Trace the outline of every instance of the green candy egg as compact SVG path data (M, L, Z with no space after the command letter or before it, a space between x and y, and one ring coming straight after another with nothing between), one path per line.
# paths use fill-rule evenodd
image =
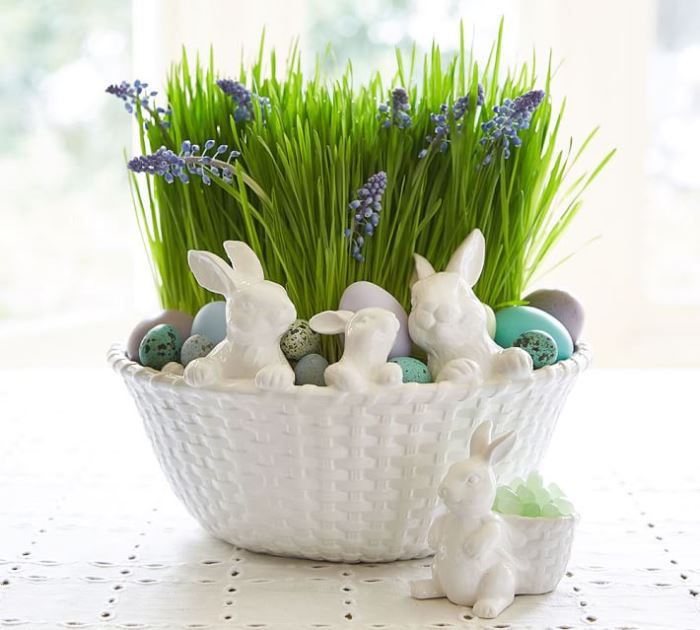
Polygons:
M286 358L291 361L297 361L309 354L317 354L321 351L320 336L318 333L311 329L307 321L298 318L283 335L280 342L280 346Z
M524 332L514 341L513 346L518 347L526 351L532 359L534 369L538 369L553 364L557 361L558 351L557 343L551 335L543 331L537 330Z
M403 383L428 383L432 382L432 377L426 364L419 360L412 357L395 357L389 361L395 363L401 367L403 375L402 377Z
M531 331L541 331L550 335L556 343L557 347L556 361L560 361L570 358L574 350L573 342L571 336L563 324L551 315L537 308L526 306L513 306L501 310L496 313L496 333L495 340L497 344L504 348L510 348L523 333Z
M139 348L139 359L142 365L158 370L162 369L165 365L171 362L178 362L182 341L180 333L172 326L168 324L159 324L148 331L141 341Z

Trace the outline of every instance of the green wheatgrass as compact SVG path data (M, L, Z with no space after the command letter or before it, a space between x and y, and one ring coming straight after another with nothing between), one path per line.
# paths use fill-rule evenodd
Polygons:
M524 289L581 206L581 195L614 153L608 153L591 173L570 173L595 134L595 128L577 149L557 150L557 136L565 106L553 112L550 95L551 59L543 78L536 74L535 59L511 72L501 68L502 27L484 68L480 68L460 36L460 52L446 59L435 44L420 64L414 47L407 56L396 50L396 74L387 82L377 73L366 85L354 86L351 62L339 80L323 81L318 66L312 76L302 74L300 54L295 45L281 69L274 51L266 52L262 36L257 63L232 78L217 74L212 51L206 69L198 58L192 67L186 52L170 72L165 92L172 111L169 129L153 121L144 129L146 113L137 108L142 154L152 153L162 145L178 153L184 139L202 145L210 138L240 152L231 186L214 177L210 187L194 176L188 184L129 174L134 202L163 307L195 312L214 297L196 283L187 265L187 249L205 249L224 255L222 241L232 239L248 242L261 259L267 277L285 286L302 319L337 306L342 292L352 281L367 280L382 286L408 308L413 252L424 254L439 271L468 232L477 226L484 234L488 250L483 274L475 289L477 296L495 309L520 302ZM522 142L507 161L498 154L491 164L485 166L481 124L493 116L493 106L533 89L543 89L547 95L533 115L529 129L519 131ZM346 208L368 177L379 171L387 172L388 184L382 202L381 222L363 247L364 263L354 261L344 229L351 226L352 214ZM417 157L433 130L429 114L467 94L475 104L479 82L484 86L485 101L482 107L470 107L462 119L462 132L452 129L450 147L444 154L433 148L423 160ZM234 103L215 83L218 78L238 79L256 94L270 98L270 110L263 116L256 98L254 121L233 122ZM397 85L408 89L412 124L408 129L382 128L376 110ZM326 355L332 360L339 349L324 338Z

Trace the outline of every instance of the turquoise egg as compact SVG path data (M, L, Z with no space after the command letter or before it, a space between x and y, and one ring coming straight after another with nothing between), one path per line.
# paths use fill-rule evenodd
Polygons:
M504 348L511 347L518 337L524 333L535 330L543 331L552 336L558 347L557 361L564 360L570 358L574 349L572 339L564 325L551 315L537 308L526 306L513 306L501 310L496 313L496 335L495 340L497 344Z
M514 347L518 347L526 351L532 358L534 370L553 364L557 361L558 351L557 343L551 335L543 331L534 330L525 332L517 338L513 344Z
M162 369L165 365L171 362L178 362L182 341L180 334L177 329L168 324L159 324L148 331L143 338L139 347L139 358L142 365L158 370Z
M280 346L287 359L291 361L297 361L309 354L319 354L321 347L320 335L311 328L307 321L298 318L283 335L280 342Z
M403 383L428 383L432 382L432 377L426 364L419 360L412 357L395 357L389 361L395 363L401 367L403 374Z
M197 313L194 318L191 329L191 335L201 335L207 339L214 345L220 343L226 336L226 302L222 301L216 301L204 305Z
M324 373L329 364L327 360L322 356L318 354L307 354L300 359L294 368L295 376L295 384L298 385L312 384L320 386L325 386Z

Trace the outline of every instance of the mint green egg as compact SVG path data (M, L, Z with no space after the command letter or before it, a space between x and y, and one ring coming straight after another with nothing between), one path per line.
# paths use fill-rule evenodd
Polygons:
M526 306L513 306L501 310L496 313L496 333L495 340L497 344L504 348L509 348L523 333L534 330L539 330L548 333L556 342L558 348L557 361L568 359L572 356L574 349L572 338L564 325L551 315L537 308Z
M426 364L419 360L412 357L395 357L389 361L395 363L401 367L403 374L403 383L428 383L432 382L432 377Z
M172 326L168 324L159 324L148 331L141 341L139 348L139 358L142 365L158 370L162 369L168 363L178 361L182 344L182 340L179 332Z

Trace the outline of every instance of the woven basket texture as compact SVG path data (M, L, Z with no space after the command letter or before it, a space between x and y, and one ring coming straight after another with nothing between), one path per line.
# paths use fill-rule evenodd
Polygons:
M253 551L333 561L375 562L428 556L427 533L438 501L436 489L450 464L466 456L468 441L475 426L486 419L493 420L495 433L516 429L519 440L507 460L496 467L497 477L507 481L538 467L548 447L557 418L576 377L590 362L589 350L582 345L571 359L536 371L531 381L515 383L489 383L469 389L451 383L407 384L394 388L380 388L357 394L307 384L284 392L258 391L251 382L235 381L210 390L188 387L182 377L153 371L128 360L121 346L113 346L108 357L113 368L122 375L136 403L161 466L173 490L192 515L213 536Z
M530 518L502 514L501 516L509 527L514 544L514 555L522 566L518 580L518 595L535 595L553 591L564 575L571 553L578 516L568 516L560 518Z

